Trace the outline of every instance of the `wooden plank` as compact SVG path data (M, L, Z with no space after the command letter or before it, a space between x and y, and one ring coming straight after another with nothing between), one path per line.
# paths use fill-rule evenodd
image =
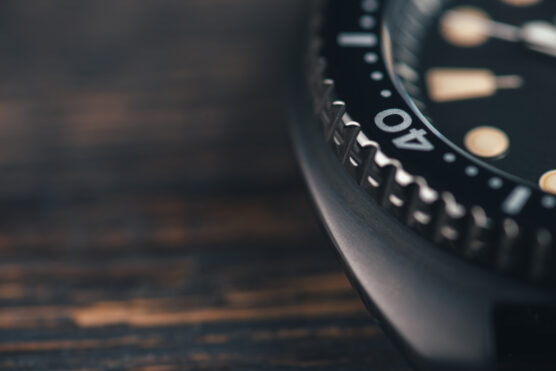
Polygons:
M252 0L177 0L11 1L1 3L0 19L4 48L0 62L0 273L0 368L8 370L299 370L406 370L406 365L369 316L346 279L330 247L320 231L292 156L287 133L287 74L296 36L295 26L301 19L298 1L263 2Z

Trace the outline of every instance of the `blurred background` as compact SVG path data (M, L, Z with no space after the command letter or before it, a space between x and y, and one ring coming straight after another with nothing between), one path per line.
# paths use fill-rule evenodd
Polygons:
M348 283L331 248L319 228L293 156L288 137L288 80L299 39L298 27L304 22L302 1L212 0L118 0L72 1L1 1L0 7L0 370L298 370L407 370L404 362L385 338Z

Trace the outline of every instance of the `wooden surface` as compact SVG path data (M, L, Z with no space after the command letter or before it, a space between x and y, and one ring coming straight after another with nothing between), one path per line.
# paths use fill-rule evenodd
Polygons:
M334 253L321 233L292 156L287 135L287 75L299 17L299 0L264 1L252 0L116 0L75 1L13 0L0 3L0 255L0 369L5 370L379 370L407 370L404 362L366 312L341 270Z

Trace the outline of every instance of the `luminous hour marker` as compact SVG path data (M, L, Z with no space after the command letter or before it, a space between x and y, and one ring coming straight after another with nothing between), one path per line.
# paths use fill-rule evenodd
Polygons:
M516 75L502 76L495 76L492 71L485 69L463 69L433 68L427 72L426 78L430 97L433 101L440 102L444 102L469 99L487 97L494 95L498 89L516 89L522 86L523 82L522 78Z
M478 127L472 130L465 136L464 143L469 152L477 156L485 158L494 158L503 155L509 149L510 143L509 139L505 133L499 129L492 127L485 126L481 127Z
M502 0L502 2L506 3L506 4L518 7L522 7L534 5L542 1L540 0Z
M489 15L477 8L471 7L460 7L449 11L444 14L440 22L440 31L443 37L449 42L460 47L476 47L486 42L489 38L489 29L488 23L484 21L489 19Z
M540 188L546 192L556 194L556 170L552 170L547 172L540 178L539 182Z
M338 34L337 40L339 45L345 47L372 47L376 46L377 42L376 34L370 33L359 33L346 32Z

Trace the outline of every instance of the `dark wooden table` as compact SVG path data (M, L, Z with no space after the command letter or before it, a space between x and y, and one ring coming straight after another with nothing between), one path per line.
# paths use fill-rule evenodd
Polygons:
M0 178L0 370L132 370L155 371L180 370L407 370L404 361L380 331L345 278L330 246L320 231L292 155L287 133L287 73L297 37L296 24L301 21L298 0L117 0L73 1L15 0L0 3Z

